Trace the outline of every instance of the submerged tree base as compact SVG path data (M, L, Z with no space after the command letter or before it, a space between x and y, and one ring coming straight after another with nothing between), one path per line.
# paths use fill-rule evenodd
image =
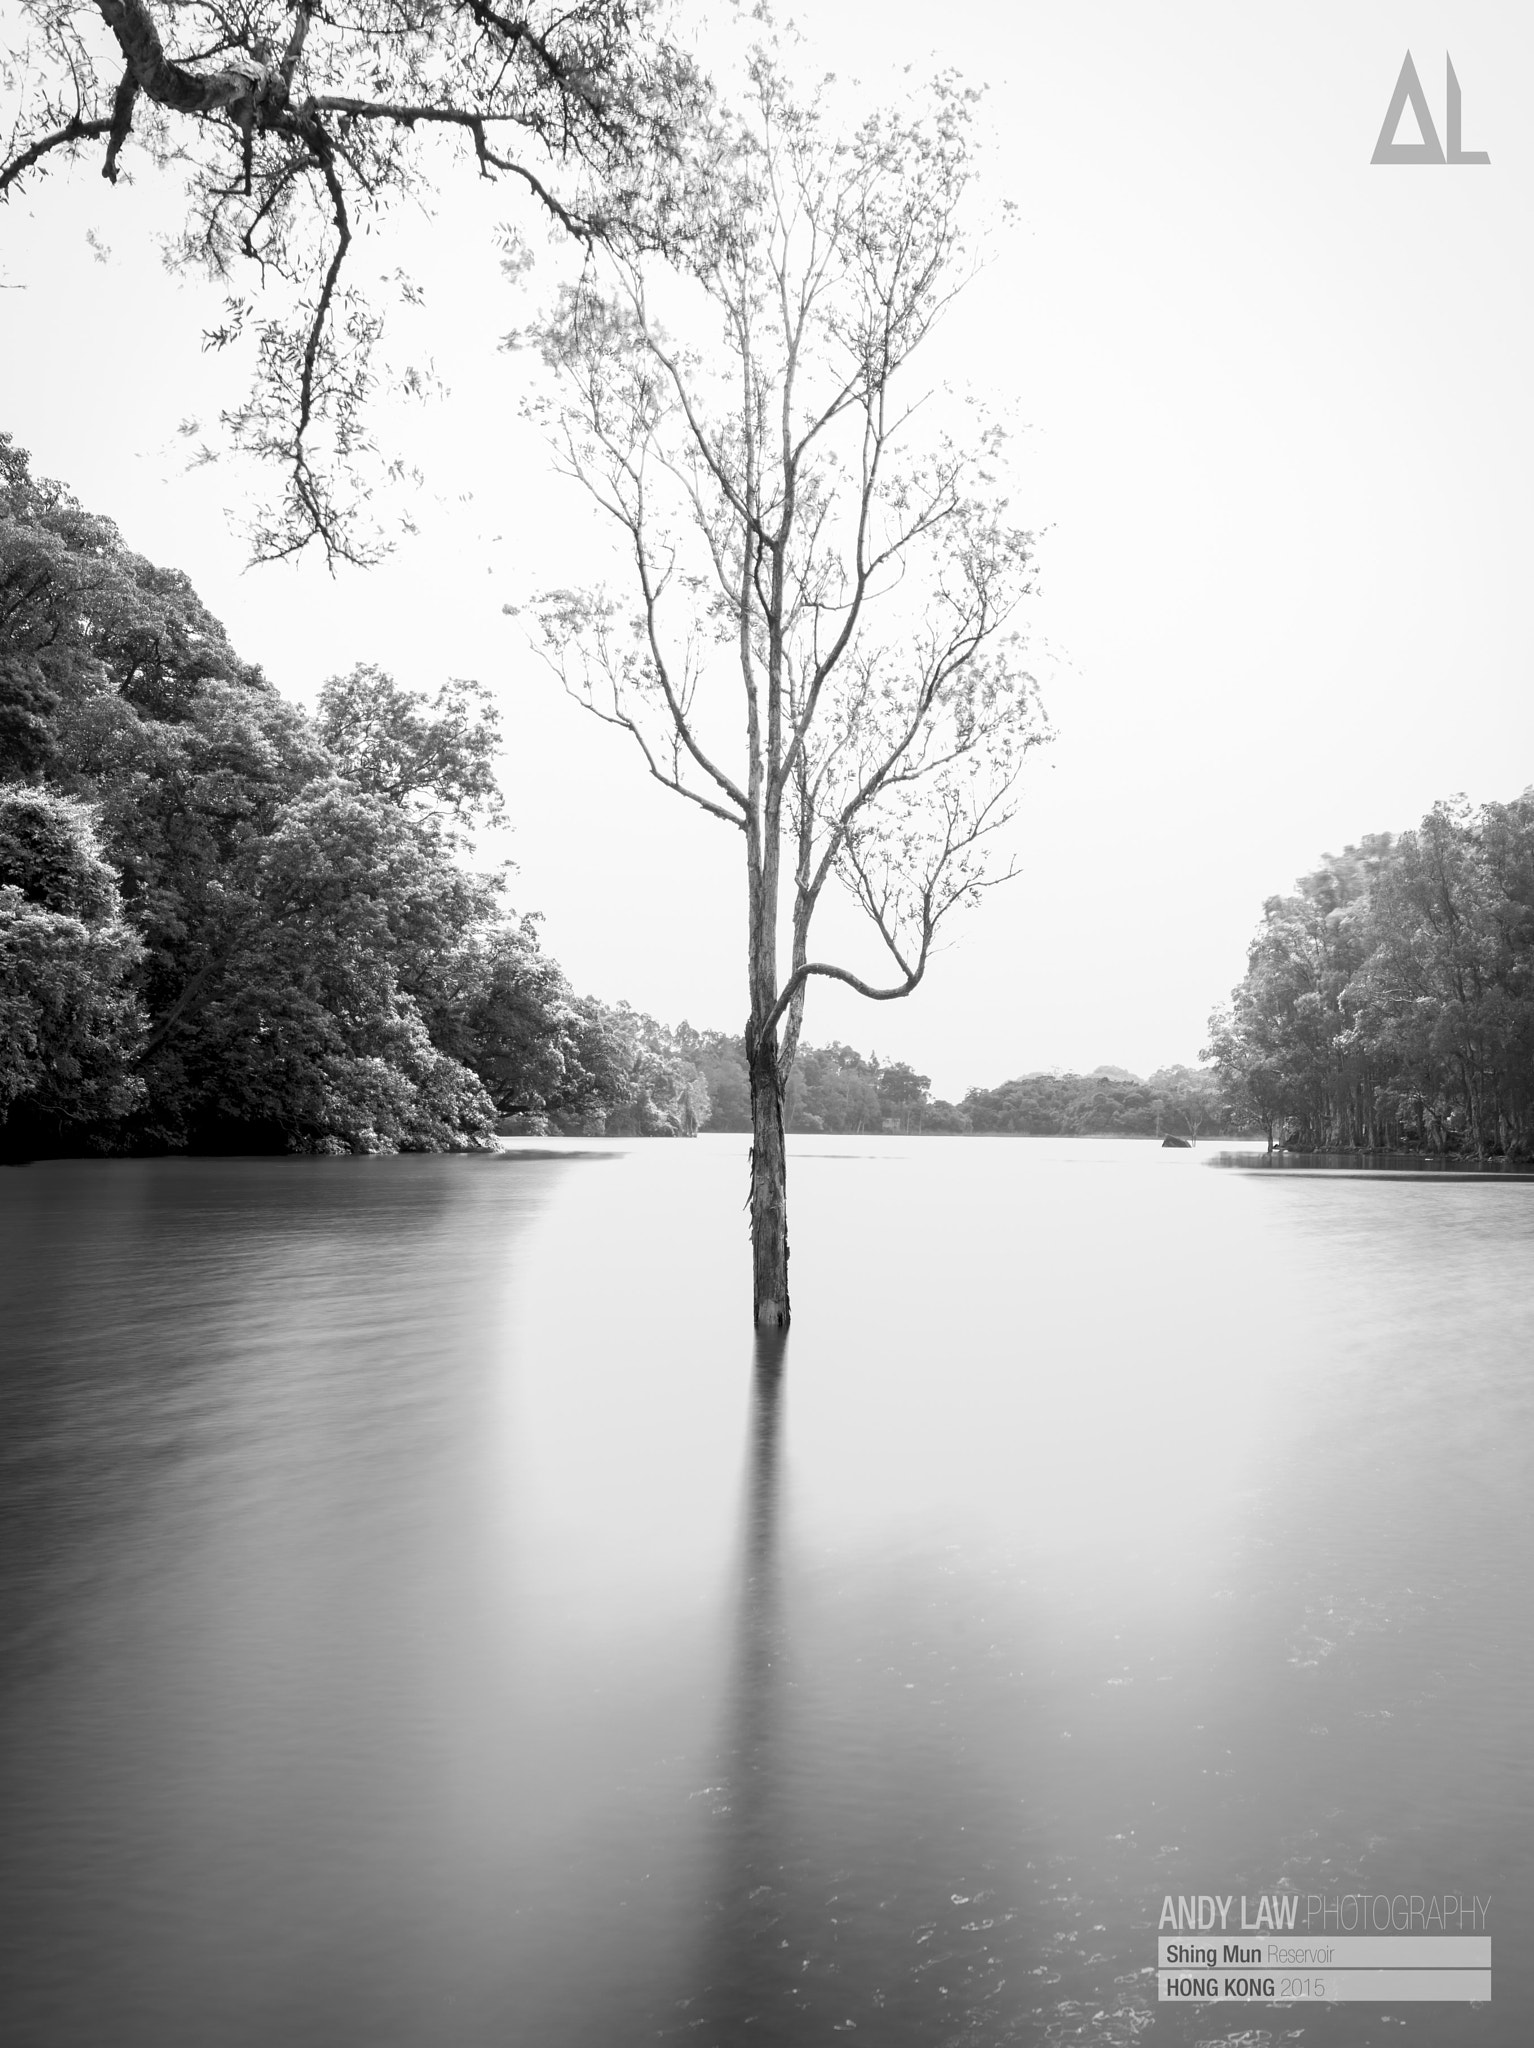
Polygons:
M750 1158L750 1210L753 1262L753 1321L758 1330L784 1329L790 1322L786 1188L786 1145L783 1121L783 1094L775 1029L758 1033L748 1029L753 1141Z

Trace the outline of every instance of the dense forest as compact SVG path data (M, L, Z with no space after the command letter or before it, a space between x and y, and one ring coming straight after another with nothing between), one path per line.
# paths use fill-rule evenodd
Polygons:
M1296 894L1267 901L1243 981L1211 1023L1210 1057L1232 1095L1244 1092L1253 1122L1276 1141L1301 1150L1409 1149L1518 1157L1534 1154L1534 788L1513 801L1474 809L1461 798L1436 804L1414 831L1368 836L1299 881Z
M469 866L470 832L498 815L495 709L474 684L449 683L429 702L367 666L326 684L310 717L237 655L184 577L132 554L111 522L86 512L62 485L38 480L9 436L0 440L0 1146L12 1156L58 1151L457 1149L491 1144L496 1121L529 1110L575 1129L663 1130L691 1128L705 1103L696 1071L652 1020L576 995L540 947L537 920L508 907L505 876Z

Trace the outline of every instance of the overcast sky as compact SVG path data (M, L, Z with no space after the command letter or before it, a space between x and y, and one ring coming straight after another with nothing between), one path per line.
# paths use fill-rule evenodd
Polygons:
M876 79L885 63L951 64L990 88L984 193L1019 210L945 343L945 361L1025 420L1019 512L1039 533L1041 589L1030 624L1059 740L1030 766L1015 844L1023 874L961 929L910 1002L872 1008L846 992L814 988L806 1031L914 1062L947 1095L1038 1067L1153 1066L1196 1057L1209 1011L1238 978L1263 898L1364 832L1410 826L1436 797L1509 798L1534 780L1530 220L1530 14L1512 7L1031 5L864 6L819 0L808 32L830 67ZM450 180L431 233L406 218L362 247L375 277L406 264L427 286L400 344L434 363L450 393L402 425L428 467L411 537L381 570L328 577L319 563L249 571L234 522L247 480L225 462L187 467L240 385L199 343L219 296L160 267L151 237L170 196L151 176L112 192L86 162L29 185L0 215L0 422L146 555L185 568L244 654L306 701L326 674L372 659L417 686L470 674L493 686L505 712L517 904L545 912L547 942L580 988L679 1020L738 1028L745 1014L739 841L644 780L619 743L567 703L502 608L578 576L591 556L590 524L516 414L525 370L495 342L520 316L487 231L518 202ZM1447 49L1463 89L1464 147L1489 151L1490 167L1370 166L1379 127L1408 46L1442 135Z

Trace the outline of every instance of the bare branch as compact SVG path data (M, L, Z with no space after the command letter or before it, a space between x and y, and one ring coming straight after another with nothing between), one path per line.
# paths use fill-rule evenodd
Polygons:
M730 812L701 793L685 785L675 771L668 775L658 764L650 746L637 722L617 708L609 713L561 676L562 686L573 701L601 722L627 731L637 744L646 764L649 774L666 788L688 800L710 815L738 829L744 829L745 816Z
M760 1036L776 1028L792 1000L812 976L841 981L869 1000L880 1001L900 1000L911 994L923 978L927 956L923 952L915 965L898 984L884 988L875 987L848 969L826 962L808 962L794 971L785 984L764 1025L758 1028Z
M115 116L87 121L76 116L54 133L41 137L0 168L0 194L4 193L49 153L59 149L71 149L83 141L113 133Z

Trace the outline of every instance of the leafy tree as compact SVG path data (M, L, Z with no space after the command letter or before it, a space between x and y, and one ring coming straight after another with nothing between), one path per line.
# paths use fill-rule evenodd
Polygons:
M920 1130L930 1088L930 1077L917 1074L907 1063L896 1063L880 1070L877 1090L885 1127L904 1133Z
M1216 1074L1184 1065L1176 1065L1158 1070L1148 1077L1145 1086L1160 1101L1162 1117L1173 1133L1183 1133L1195 1139L1205 1130L1220 1127L1224 1114L1226 1093Z
M50 715L57 707L57 696L47 685L40 663L32 656L0 653L0 778L40 775L50 764L52 756Z
M205 1145L231 1125L247 1143L249 1127L273 1131L286 1149L346 1148L360 1151L449 1148L489 1140L495 1112L480 1082L466 1067L435 1047L409 984L456 940L456 916L466 894L459 874L398 810L333 778L311 783L284 808L272 831L254 846L244 877L248 897L217 970L169 1028L161 1024L156 1051L162 1105L171 1095L169 1072L177 1076L186 1126Z
M313 723L240 660L184 579L133 556L111 524L85 513L61 487L36 481L11 442L0 442L0 660L34 663L47 691L28 761L11 760L5 849L13 1042L60 1054L48 1088L24 1060L7 1084L13 1139L28 1118L52 1117L56 1143L124 1144L377 1149L486 1143L495 1110L477 1077L431 1034L470 1006L484 979L501 910L497 878L471 875L454 856L453 827L494 800L485 783L493 727L467 685L448 691L433 711L380 676L351 678L343 704L356 759L336 759ZM418 743L418 774L375 775L382 732ZM92 815L35 783L39 761Z
M428 710L418 693L402 689L376 665L360 664L344 677L333 677L321 687L316 723L319 736L345 774L363 790L413 810L445 828L464 827L479 819L498 824L505 813L494 764L500 745L499 714L490 692L477 682L458 679L439 688Z
M785 1122L794 1131L842 1133L876 1131L882 1127L883 1110L878 1091L879 1070L877 1062L838 1042L820 1049L800 1045L785 1093Z
M45 910L97 925L111 920L119 911L116 879L101 852L91 817L82 805L41 789L15 787L0 791L0 886L9 886Z
M1270 1130L1300 1149L1380 1149L1403 1145L1517 1155L1534 1150L1534 791L1510 803L1472 809L1462 798L1435 805L1413 832L1371 836L1301 880L1296 896L1270 899L1232 1003L1211 1020L1211 1053L1227 1083L1246 1092Z
M750 1090L741 1037L717 1031L699 1032L684 1022L675 1032L679 1047L696 1068L708 1094L707 1128L716 1131L746 1132L751 1128Z
M832 977L879 1001L906 996L922 981L940 922L987 887L992 837L1008 819L1021 760L1044 732L1011 622L1030 585L1030 539L1013 524L994 478L999 438L916 440L907 371L962 281L966 259L960 212L970 173L967 95L940 79L920 114L879 113L842 141L791 94L769 55L757 54L742 108L720 113L666 195L671 243L687 289L671 289L639 252L615 250L588 270L538 336L562 393L554 433L566 467L610 519L633 573L631 601L594 589L553 592L539 608L545 646L568 690L591 714L629 735L650 775L735 834L745 862L754 1320L776 1326L789 1320L784 1104L811 978ZM810 953L811 922L833 876L852 894L891 970L886 985ZM668 296L705 342L693 348L662 317ZM779 912L786 913L789 959L780 967Z
M1271 898L1264 906L1263 925L1249 952L1248 977L1229 1014L1211 1019L1211 1051L1220 1052L1222 1072L1243 1078L1253 1099L1316 1129L1348 1126L1350 1144L1373 1144L1374 1082L1369 1046L1359 1032L1354 981L1368 953L1368 906L1372 881L1390 854L1389 842L1382 839L1325 859L1321 868L1301 881L1296 896Z
M87 512L61 484L33 478L27 456L7 433L0 432L0 749L0 774L68 773L58 750L69 726L85 706L109 697L152 719L183 718L206 684L223 681L263 689L260 672L239 660L220 625L201 604L184 575L155 566L127 549L112 521Z
M707 1084L694 1064L680 1049L671 1031L623 1002L605 1014L607 1023L623 1049L621 1094L606 1109L605 1130L616 1135L652 1136L695 1135L710 1110Z
M965 1135L971 1133L972 1125L968 1112L944 1099L938 1098L928 1103L923 1112L922 1130L929 1135Z
M1269 1155L1273 1152L1277 1125L1282 1117L1285 1097L1281 1070L1274 1057L1275 1049L1264 1041L1259 1019L1238 989L1229 1006L1210 1017L1209 1042L1200 1055L1210 1063L1226 1102L1224 1122L1230 1130L1254 1125L1265 1133Z
M85 806L36 787L0 787L0 1154L55 1148L94 1129L110 1127L136 1107L143 1091L130 1066L143 1023L129 980L141 950L122 918L116 884Z
M576 1064L573 1051L582 1023L576 999L559 965L541 950L536 916L504 919L470 941L470 956L460 960L453 997L427 1010L434 1042L455 1055L481 1079L499 1118L535 1119L542 1128L551 1107L560 1104L575 1085Z
M508 8L493 0L363 0L341 12L308 0L254 0L236 9L201 0L17 0L14 28L0 50L0 78L12 103L0 167L0 195L52 158L100 148L103 176L112 183L133 156L185 173L185 217L175 254L231 286L224 325L209 338L220 347L252 334L257 369L251 393L230 417L237 443L279 470L282 499L256 532L258 554L281 557L317 539L330 557L369 558L358 525L369 487L356 468L369 451L367 415L383 318L347 265L354 240L379 225L403 197L419 203L430 191L437 144L450 147L483 178L507 177L530 194L552 222L587 241L616 232L633 211L629 198L697 89L691 68L661 36L650 0L589 0ZM235 273L248 264L252 297L234 295Z
M576 1000L572 1025L562 1038L561 1048L565 1063L565 1079L550 1105L554 1126L567 1132L601 1135L606 1131L609 1112L628 1101L634 1046L618 1011L589 996Z

